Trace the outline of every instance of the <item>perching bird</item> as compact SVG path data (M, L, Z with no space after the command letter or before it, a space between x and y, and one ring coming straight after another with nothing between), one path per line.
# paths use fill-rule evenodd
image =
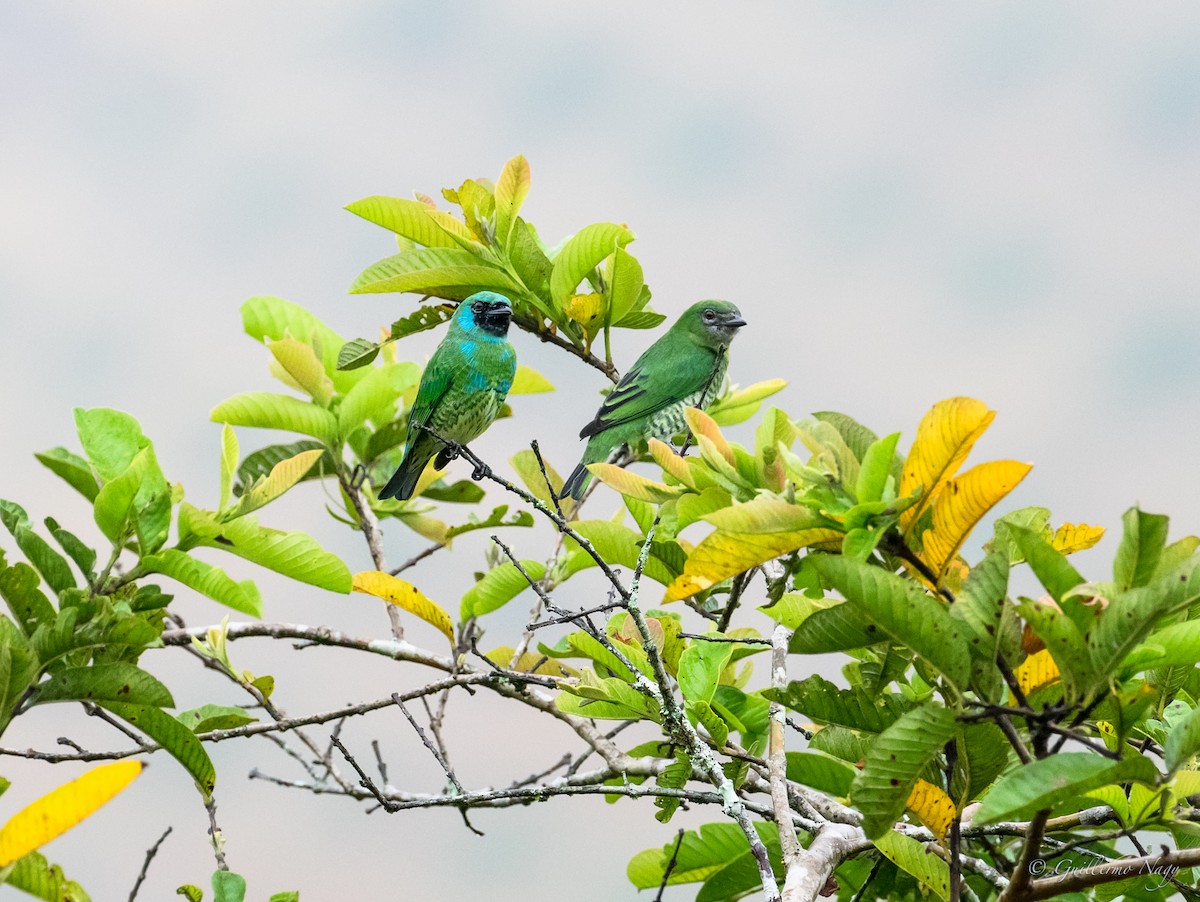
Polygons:
M666 440L686 427L683 412L685 407L706 408L721 390L728 363L728 347L738 329L747 324L737 307L729 301L708 300L696 303L683 313L670 329L643 353L606 398L596 416L580 433L580 438L589 438L582 460L563 486L562 496L580 499L591 477L586 465L606 460L614 449L652 437Z
M459 453L459 448L481 435L496 418L511 386L516 368L516 353L506 338L512 313L510 299L496 293L482 290L461 302L451 321L449 329L425 368L409 418L408 438L404 456L397 470L379 494L379 499L396 498L403 500L410 498L427 463L437 454L436 467L443 467Z

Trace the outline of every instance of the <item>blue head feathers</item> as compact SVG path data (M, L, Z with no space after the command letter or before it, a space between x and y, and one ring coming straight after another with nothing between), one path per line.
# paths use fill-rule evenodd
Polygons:
M470 296L461 302L454 315L454 322L465 331L484 339L503 339L507 333L512 313L511 302L506 296L490 291L481 291Z

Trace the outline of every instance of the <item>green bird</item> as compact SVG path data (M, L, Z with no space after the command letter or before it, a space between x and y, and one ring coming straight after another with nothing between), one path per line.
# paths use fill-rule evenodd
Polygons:
M652 437L665 440L687 428L683 413L685 407L707 408L720 392L728 363L728 345L746 323L737 307L727 300L702 300L685 311L666 333L648 348L607 396L594 419L580 431L580 438L589 438L582 459L563 486L563 496L580 499L591 478L587 465L606 460L614 450Z
M429 460L437 455L436 466L442 468L459 454L460 447L480 436L496 418L514 379L517 355L506 337L512 314L511 300L497 293L481 291L463 300L454 314L448 332L435 351L424 370L409 418L408 440L400 466L379 493L379 498L409 499Z

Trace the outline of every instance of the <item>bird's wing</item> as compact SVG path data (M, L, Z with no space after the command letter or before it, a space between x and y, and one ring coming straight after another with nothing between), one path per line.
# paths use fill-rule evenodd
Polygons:
M715 371L718 358L700 349L685 355L666 355L653 346L640 357L604 401L594 420L582 429L579 437L586 438L611 428L646 418L700 390Z
M423 427L428 424L436 408L453 385L456 366L453 354L445 350L446 344L440 344L431 357L422 375L416 398L409 416L409 423Z

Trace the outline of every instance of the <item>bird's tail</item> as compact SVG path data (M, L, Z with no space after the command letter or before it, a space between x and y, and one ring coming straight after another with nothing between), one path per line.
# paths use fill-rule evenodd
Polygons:
M593 443L589 441L581 460L566 480L560 493L560 497L581 500L585 491L593 476L587 468L589 464L604 460L607 456L607 452L593 447Z
M406 500L411 497L420 478L431 457L442 448L441 442L422 430L409 445L398 468L378 495L380 500L391 498Z

